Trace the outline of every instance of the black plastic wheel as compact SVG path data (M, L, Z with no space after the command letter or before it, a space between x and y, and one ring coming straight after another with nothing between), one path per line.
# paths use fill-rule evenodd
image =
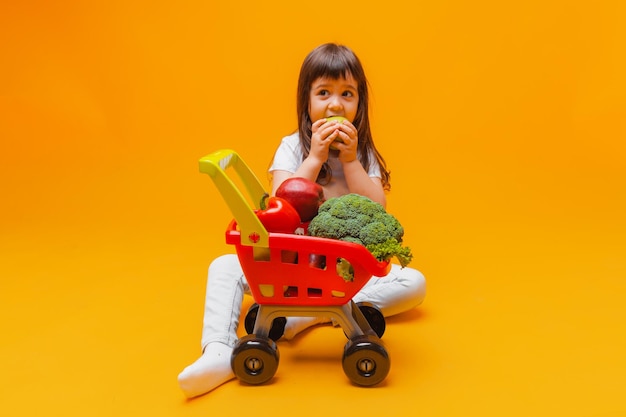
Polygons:
M284 333L285 328L286 324L286 317L278 317L272 321L272 324L269 332L269 336L271 340L277 341L281 338ZM253 303L250 307L245 318L244 322L244 326L247 334L252 334L254 330L255 323L257 318L259 307L258 303Z
M347 342L345 346L342 363L344 372L353 383L363 386L372 386L377 384L384 380L388 374L390 369L390 360L386 350L374 336L363 335Z
M264 383L270 380L275 374L277 370L279 361L279 353L276 345L274 341L268 338L263 338L252 335L247 335L240 339L234 347L231 357L231 366L236 377L240 380L247 383L256 385Z
M356 303L356 304L366 319L372 329L377 334L379 338L382 337L386 329L386 322L384 317L380 309L373 304L364 302Z

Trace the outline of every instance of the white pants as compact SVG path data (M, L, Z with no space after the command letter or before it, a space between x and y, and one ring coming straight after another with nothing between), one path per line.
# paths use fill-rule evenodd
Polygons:
M209 267L205 303L202 337L202 349L211 342L219 342L233 347L237 340L237 331L243 298L245 293L250 294L250 290L237 256L233 254L228 254L216 258ZM411 309L422 303L425 296L425 278L419 271L408 267L403 268L393 263L389 274L384 277L372 277L352 299L356 302L371 302L381 309L383 315L388 316L394 315Z

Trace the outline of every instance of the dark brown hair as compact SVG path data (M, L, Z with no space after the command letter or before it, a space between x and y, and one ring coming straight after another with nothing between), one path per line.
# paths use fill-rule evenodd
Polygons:
M310 151L312 131L312 121L309 114L310 93L313 82L321 77L335 79L346 78L351 75L357 83L359 100L356 115L353 124L359 133L358 141L359 161L367 172L370 166L370 155L374 155L381 168L382 183L385 190L390 190L390 175L383 157L376 148L372 137L369 120L369 108L368 83L361 62L351 49L345 46L332 43L327 43L319 46L309 53L302 64L299 77L297 91L297 108L299 137L304 159L307 157ZM328 163L324 163L317 180L322 184L328 183L332 177L332 173Z

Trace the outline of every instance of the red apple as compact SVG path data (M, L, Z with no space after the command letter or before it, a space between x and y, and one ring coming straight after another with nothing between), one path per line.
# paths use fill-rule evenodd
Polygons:
M303 223L307 222L317 215L319 207L325 200L323 188L317 183L301 177L291 177L286 180L280 185L276 191L276 196L287 200L298 212Z

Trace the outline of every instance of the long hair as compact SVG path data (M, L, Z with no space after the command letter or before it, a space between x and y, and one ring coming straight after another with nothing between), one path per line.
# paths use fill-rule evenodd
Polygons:
M315 48L305 59L301 67L297 90L297 108L299 137L304 159L308 156L310 151L312 131L312 122L309 112L310 93L313 82L321 77L335 79L346 78L351 75L357 83L359 100L356 115L353 123L358 132L358 147L359 161L367 172L370 166L370 156L373 154L381 168L382 182L384 190L390 190L390 174L386 166L385 160L376 148L372 137L369 120L369 107L368 82L361 62L351 49L345 46L332 43L326 43ZM332 177L332 172L327 162L322 165L317 181L322 184L328 183Z

